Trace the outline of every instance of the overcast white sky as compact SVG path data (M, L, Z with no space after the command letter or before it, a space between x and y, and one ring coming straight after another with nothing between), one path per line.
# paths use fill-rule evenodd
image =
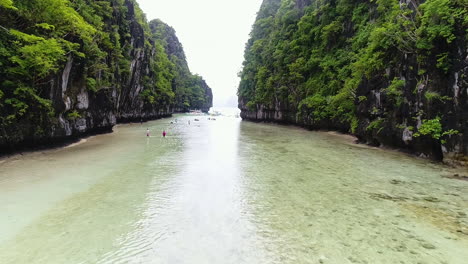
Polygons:
M237 105L236 98L231 98L236 95L239 79L236 74L240 71L243 60L244 49L257 13L263 0L137 0L140 6L147 16L148 20L159 18L174 28L184 48L191 71L204 77L208 84L213 89L214 97L214 106Z

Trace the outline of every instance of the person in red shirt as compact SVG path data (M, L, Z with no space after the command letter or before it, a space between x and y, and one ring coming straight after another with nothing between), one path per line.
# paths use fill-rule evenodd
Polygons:
M167 134L165 130L164 130L162 134L164 138L165 136L166 138L166 134Z

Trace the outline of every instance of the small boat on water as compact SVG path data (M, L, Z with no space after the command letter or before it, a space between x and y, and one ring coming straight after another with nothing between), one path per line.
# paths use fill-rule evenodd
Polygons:
M199 110L191 110L190 109L189 114L194 115L199 115L203 114L203 112Z
M199 119L194 119L194 121L199 121Z

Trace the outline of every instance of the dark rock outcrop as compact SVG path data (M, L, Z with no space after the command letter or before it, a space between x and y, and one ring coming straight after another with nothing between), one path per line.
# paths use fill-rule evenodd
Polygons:
M211 88L208 85L205 80L202 79L200 82L200 85L202 89L205 99L199 106L199 109L203 112L208 113L208 112L213 105L213 96Z

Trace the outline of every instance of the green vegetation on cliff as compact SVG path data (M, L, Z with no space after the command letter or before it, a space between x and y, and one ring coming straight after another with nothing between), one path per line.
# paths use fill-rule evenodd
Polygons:
M441 135L434 138L448 137L459 133L443 133L449 131L462 132L468 128L467 120L463 113L466 108L466 91L459 87L467 86L466 66L466 50L468 22L468 3L464 0L441 0L413 1L377 0L373 1L355 0L265 0L259 13L246 48L244 67L240 74L241 80L238 92L245 117L256 119L277 119L276 117L254 116L248 113L282 112L282 120L318 128L331 128L356 133L362 140L383 142L392 145L404 145L403 141L397 142L407 127L421 128L421 121L438 118L442 122ZM468 152L468 143L460 133L451 147L459 146L462 152ZM430 135L420 132L421 140L430 139Z
M199 76L193 76L187 67L181 69L179 64L186 64L184 56L179 63L165 48L167 35L151 27L135 0L109 0L105 1L83 0L24 0L18 1L0 0L0 146L7 143L11 145L27 139L61 136L67 136L73 132L56 132L71 127L79 127L80 132L96 125L96 116L102 126L109 126L116 119L126 120L156 117L171 113L173 108L178 108L183 97L184 109L210 107L212 98L210 90Z
M212 94L206 90L207 86L202 77L191 73L188 66L183 48L177 37L173 28L164 23L161 20L157 19L150 22L150 27L154 37L156 45L161 46L165 51L172 66L173 77L173 85L175 93L175 108L180 111L186 111L190 109L201 109L207 111L211 107L207 105L212 102L211 101Z

